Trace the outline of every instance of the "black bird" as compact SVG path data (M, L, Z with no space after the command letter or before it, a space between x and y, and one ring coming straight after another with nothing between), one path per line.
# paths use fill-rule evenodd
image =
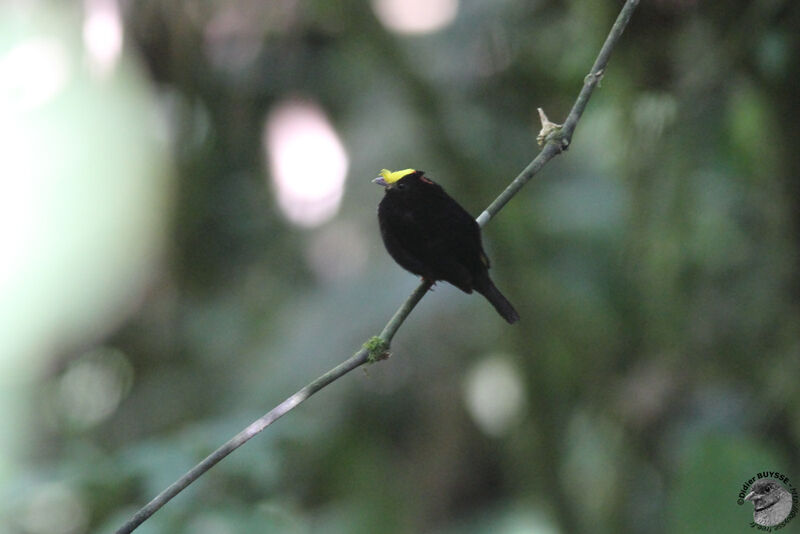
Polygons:
M769 527L778 525L786 519L792 510L792 495L777 480L770 478L763 478L754 483L751 491L744 499L750 501L754 504L754 522L759 525Z
M386 249L401 267L432 282L445 280L468 294L474 290L483 295L506 321L512 324L519 320L519 315L511 304L494 285L488 274L490 262L482 247L480 228L474 218L445 192L443 188L426 177L423 171L408 169L392 172L383 168L380 175L372 181L385 187L385 194L378 207L378 218L382 236Z

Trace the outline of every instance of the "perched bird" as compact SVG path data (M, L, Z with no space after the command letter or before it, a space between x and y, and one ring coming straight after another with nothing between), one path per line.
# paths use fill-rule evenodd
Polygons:
M777 480L770 478L764 478L757 481L753 484L751 492L745 496L745 500L751 501L754 506L754 522L759 525L768 527L778 525L786 519L792 510L792 494L782 486Z
M488 274L490 262L482 247L480 229L474 218L445 192L443 188L426 177L423 171L408 169L392 172L383 168L380 175L372 181L385 187L385 194L378 207L378 217L381 233L386 249L401 267L432 282L445 280L468 294L476 291L484 296L505 320L512 324L519 320L519 315L511 304L494 285Z

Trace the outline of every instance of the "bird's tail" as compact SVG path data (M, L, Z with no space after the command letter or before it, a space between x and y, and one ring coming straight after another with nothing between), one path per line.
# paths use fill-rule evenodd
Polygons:
M481 286L474 289L484 296L494 307L501 316L510 324L517 322L520 318L517 312L512 305L487 276L487 283L479 285Z

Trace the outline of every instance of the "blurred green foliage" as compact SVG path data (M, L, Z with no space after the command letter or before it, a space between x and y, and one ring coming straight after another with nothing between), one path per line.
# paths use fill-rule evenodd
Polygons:
M483 300L441 284L423 300L394 339L391 358L334 383L225 460L139 528L140 533L606 532L669 533L746 532L753 509L735 504L741 483L767 468L800 480L800 340L799 336L800 162L796 76L800 66L800 7L790 0L712 2L663 0L641 3L566 153L552 162L484 231L495 281L523 316L520 325L508 327ZM622 2L606 1L461 1L452 25L424 36L394 34L376 19L373 1L145 1L121 3L126 62L138 62L137 80L104 89L119 109L139 109L126 87L144 83L163 124L174 171L173 205L128 199L171 223L144 295L124 306L125 320L54 339L14 400L24 402L26 446L2 481L6 532L106 533L246 424L346 357L380 329L418 281L391 262L380 241L374 209L383 193L368 181L382 168L423 168L476 216L536 154L537 106L558 123L565 117ZM347 149L350 168L337 216L316 227L294 226L275 202L276 184L265 150L265 120L276 106L298 99L322 108ZM104 176L114 182L131 162L116 155ZM132 140L139 163L161 153ZM121 129L135 127L139 111L114 117ZM101 102L80 101L75 111L101 113ZM54 127L69 131L83 122L78 117ZM70 19L78 30L89 1Z

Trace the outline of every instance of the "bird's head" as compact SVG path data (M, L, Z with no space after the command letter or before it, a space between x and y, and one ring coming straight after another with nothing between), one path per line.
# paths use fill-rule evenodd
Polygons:
M784 489L782 485L775 480L770 478L765 478L757 481L753 484L751 492L745 496L745 500L751 501L754 505L755 512L758 512L769 508L778 502L785 494L790 496L787 490Z
M432 185L431 181L424 177L424 171L412 169L407 169L396 171L391 171L387 169L382 169L379 176L371 181L388 189L404 189L409 186L412 186L421 181Z

